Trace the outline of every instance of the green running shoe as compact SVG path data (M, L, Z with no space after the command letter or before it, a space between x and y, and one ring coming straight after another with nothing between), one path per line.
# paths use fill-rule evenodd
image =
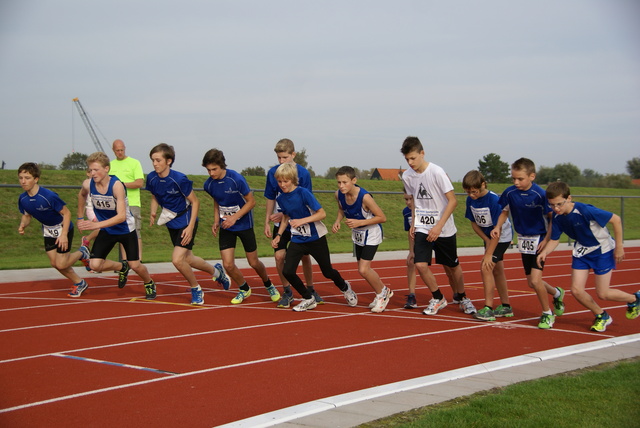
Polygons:
M240 289L238 293L231 301L232 304L239 304L241 303L247 298L251 295L251 289L250 289L246 291Z
M495 317L513 317L514 315L512 308L512 307L508 306L500 305L493 311Z
M280 299L280 294L278 290L277 290L275 286L272 285L266 288L269 294L272 301L274 302L278 302Z
M540 321L538 325L538 328L543 329L549 329L553 327L555 320L555 315L551 314L545 314L543 313L540 319Z
M485 306L475 313L473 315L474 318L483 321L495 321L496 319L494 312L491 308Z
M606 331L607 326L611 324L613 321L612 317L610 317L608 313L606 311L604 312L598 316L596 316L594 323L590 329L591 331L602 332Z
M556 287L559 291L560 292L560 296L556 298L553 299L554 313L556 316L560 316L564 313L565 309L564 301L563 301L565 294L565 290L560 287Z
M626 315L627 319L633 319L638 318L639 315L640 317L640 291L637 292L633 294L636 296L636 300L634 303L628 304Z

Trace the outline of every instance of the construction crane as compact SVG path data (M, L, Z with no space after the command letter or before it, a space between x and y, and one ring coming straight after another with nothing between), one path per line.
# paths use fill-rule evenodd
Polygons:
M73 100L86 127L90 135L97 150L101 152L105 152L101 143L90 121L88 116L77 97L73 99Z

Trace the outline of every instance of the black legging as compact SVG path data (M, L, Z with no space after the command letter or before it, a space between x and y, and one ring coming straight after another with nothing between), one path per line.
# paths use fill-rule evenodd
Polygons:
M315 259L319 266L324 277L332 280L337 287L343 292L347 290L347 284L338 271L333 268L331 263L329 250L326 236L324 236L310 243L298 243L290 242L286 252L285 260L283 270L283 275L304 299L309 299L313 296L306 287L296 272L301 259L305 255L309 254Z

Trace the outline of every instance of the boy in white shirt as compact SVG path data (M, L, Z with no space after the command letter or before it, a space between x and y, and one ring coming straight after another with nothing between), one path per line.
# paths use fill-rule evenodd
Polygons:
M401 150L410 168L405 171L402 176L406 193L413 196L414 204L410 233L414 238L415 267L432 294L432 298L423 313L427 315L435 315L441 309L447 306L448 302L439 289L434 275L430 268L433 250L435 251L437 263L443 266L453 292L453 303L459 303L461 309L467 314L474 314L476 310L471 300L466 297L463 276L457 255L456 229L452 215L457 205L453 186L449 178L442 168L425 160L423 146L418 138L409 136L403 143Z

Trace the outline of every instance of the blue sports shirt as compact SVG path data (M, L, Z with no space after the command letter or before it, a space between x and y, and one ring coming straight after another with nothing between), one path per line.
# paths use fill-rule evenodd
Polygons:
M218 204L220 217L219 222L221 223L222 219L239 211L247 203L243 196L250 193L251 191L245 178L236 171L228 169L223 179L215 180L210 177L204 182L204 189L215 201ZM253 228L253 216L252 210L242 217L228 230L233 231L241 231Z
M192 213L192 208L187 199L193 190L193 183L185 174L171 169L167 177L161 177L154 171L148 174L145 190L149 191L153 194L160 206L179 214L184 212L184 214L178 216L167 223L166 226L172 229L182 229L188 226Z
M545 192L537 183L532 183L532 185L528 190L524 191L519 190L513 185L509 187L502 193L498 202L500 207L504 209L507 205L512 217L514 228L518 234L526 236L543 235L547 233L548 218L547 214L553 211L548 206Z
M589 204L575 202L574 208L570 213L565 215L555 214L552 223L552 232L551 239L558 240L563 232L568 235L571 239L575 240L574 247L580 246L589 248L589 251L596 255L598 249L602 253L607 253L615 248L615 242L612 238L606 226L611 219L613 214Z
M320 204L311 192L305 188L298 187L291 192L287 193L281 193L276 199L283 213L287 215L291 219L299 219L308 217L322 208ZM298 243L305 243L312 242L327 234L327 227L320 221L309 223L297 228L291 228L291 242Z

